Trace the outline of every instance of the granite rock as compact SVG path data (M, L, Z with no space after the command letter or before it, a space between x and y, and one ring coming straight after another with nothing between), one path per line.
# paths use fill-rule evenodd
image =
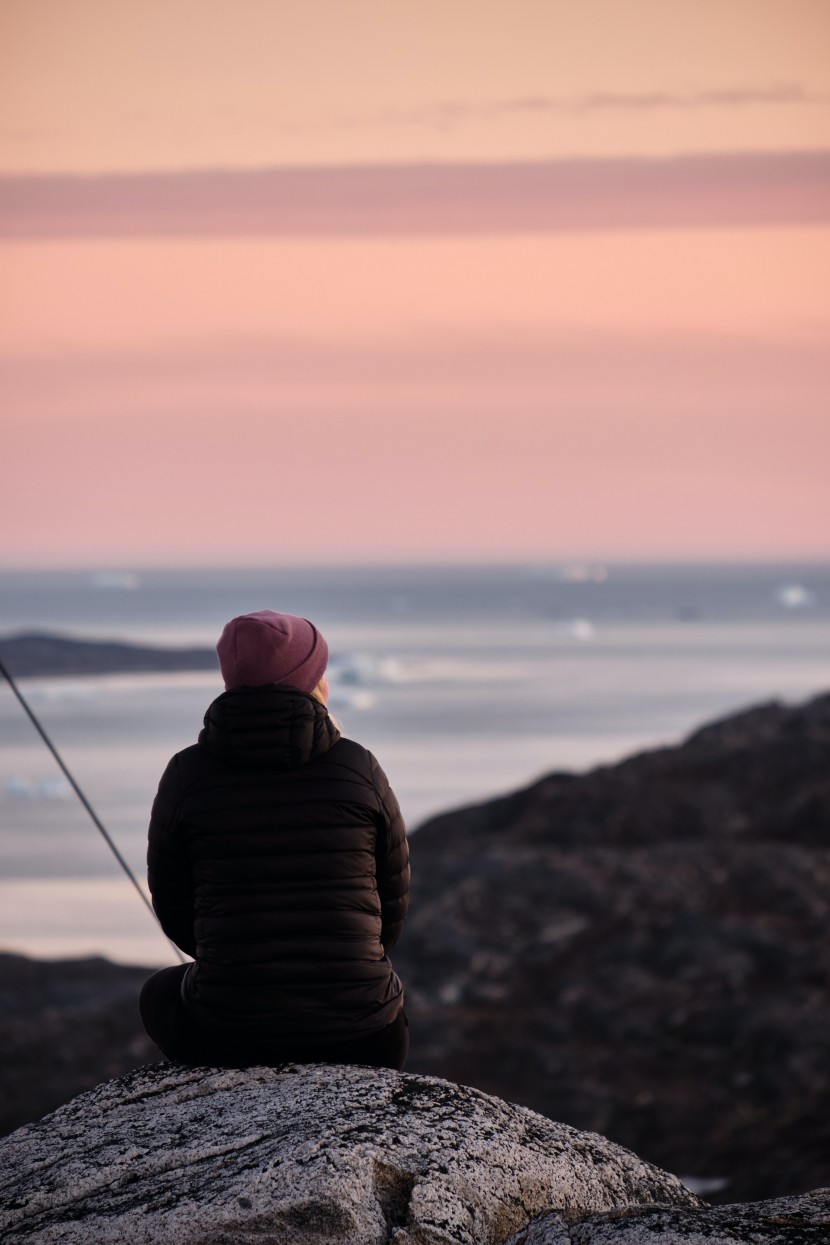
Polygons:
M679 1180L601 1137L547 1120L531 1111L439 1079L357 1067L302 1065L239 1070L191 1068L168 1064L146 1067L80 1096L40 1122L23 1127L0 1142L0 1237L5 1242L36 1242L40 1245L368 1245L498 1245L546 1208L598 1211L655 1203L691 1208L702 1204Z

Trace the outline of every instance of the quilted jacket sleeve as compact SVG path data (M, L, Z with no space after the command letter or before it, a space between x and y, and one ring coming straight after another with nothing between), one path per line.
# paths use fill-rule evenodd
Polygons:
M409 850L404 821L396 798L382 769L375 758L370 753L373 784L379 800L381 813L376 849L376 877L382 915L382 941L385 951L390 950L400 937L408 907L410 874Z
M148 839L148 882L154 908L166 935L188 955L195 957L196 949L192 876L187 850L177 827L180 788L177 757L173 757L163 775L152 808Z

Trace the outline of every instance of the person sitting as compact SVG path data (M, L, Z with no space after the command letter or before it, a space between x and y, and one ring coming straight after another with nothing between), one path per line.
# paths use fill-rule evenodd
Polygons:
M307 619L266 609L231 619L216 646L226 690L208 707L197 743L174 755L161 778L149 825L148 879L153 905L165 933L194 962L160 970L145 983L140 996L141 1017L149 1035L169 1059L190 1064L237 1066L291 1062L332 1062L403 1068L409 1044L403 987L387 956L400 935L409 904L409 853L402 814L385 774L370 751L343 736L328 711L327 645L320 631Z

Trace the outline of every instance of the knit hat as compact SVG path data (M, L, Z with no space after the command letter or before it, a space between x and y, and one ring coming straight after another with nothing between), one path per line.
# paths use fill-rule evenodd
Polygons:
M259 686L274 683L291 685L309 693L317 686L325 671L328 660L328 649L325 639L312 623L303 618L266 609L236 617L225 626L217 646L220 666L227 690L243 686Z

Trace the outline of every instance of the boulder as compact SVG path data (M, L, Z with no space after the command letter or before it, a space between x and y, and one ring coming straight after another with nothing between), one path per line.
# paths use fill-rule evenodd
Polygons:
M714 1207L690 1208L636 1207L579 1217L554 1211L538 1217L510 1238L506 1245L825 1245L830 1239L830 1189L821 1189L805 1195L766 1201Z
M164 1064L145 1067L82 1095L37 1123L28 1125L0 1141L0 1238L5 1242L74 1245L450 1245L499 1245L543 1210L602 1211L652 1203L691 1208L702 1204L680 1181L598 1135L581 1132L479 1092L435 1078L357 1067L288 1064L278 1068L210 1069Z

